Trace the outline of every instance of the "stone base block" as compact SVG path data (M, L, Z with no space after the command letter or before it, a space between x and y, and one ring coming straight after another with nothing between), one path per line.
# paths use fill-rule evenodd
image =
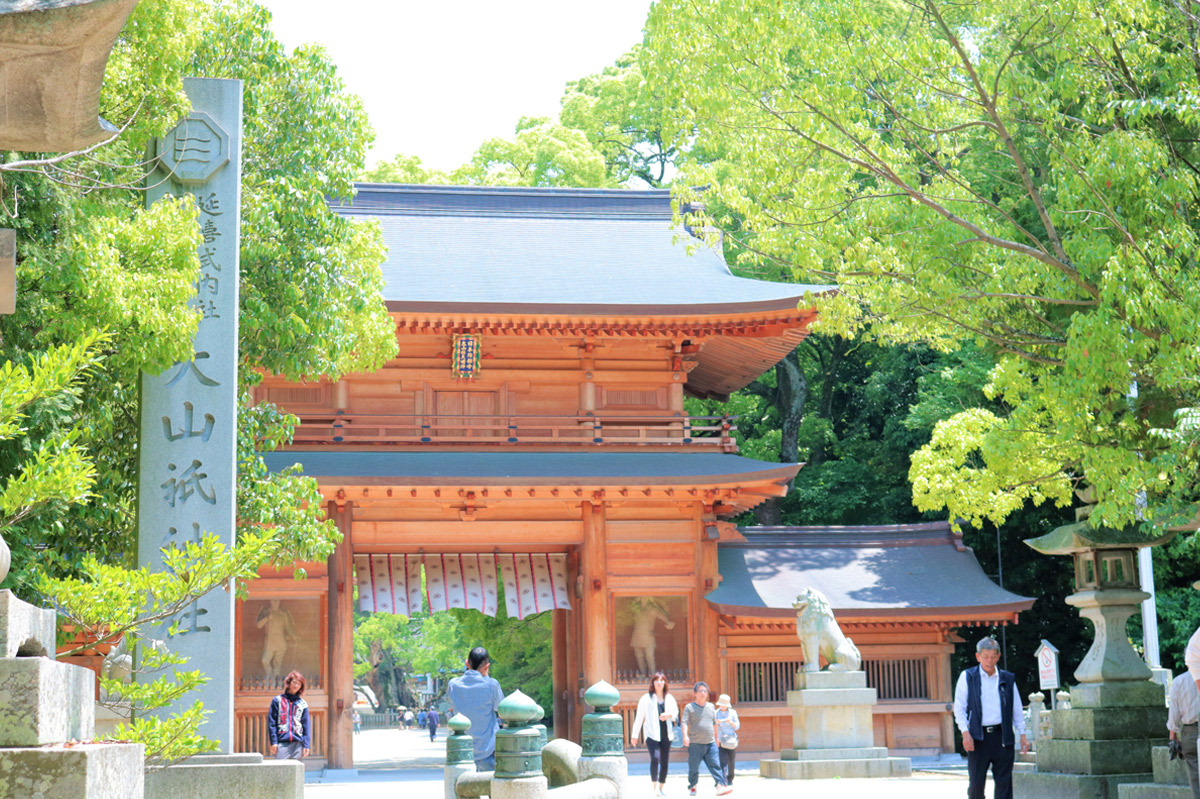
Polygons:
M1165 740L1127 739L1105 740L1062 740L1055 738L1039 742L1038 763L1039 770L1051 773L1061 773L1095 775L1134 773L1148 773L1152 772L1151 745L1165 745Z
M1167 718L1166 706L1160 705L1156 707L1126 707L1076 708L1051 712L1055 739L1097 740L1144 738L1152 739L1161 737Z
M811 750L857 748L870 748L874 746L874 723L871 705L830 702L830 704L812 707L792 706L793 726L793 748L799 750ZM860 689L792 692L803 694L815 693L842 694L860 693Z
M1170 760L1168 746L1154 746L1151 751L1152 771L1155 783L1187 786L1188 784L1186 768L1182 760Z
M882 758L808 760L760 760L760 772L763 777L789 780L847 778L874 778L907 777L911 775L911 761L907 758L888 757Z
M787 703L789 707L825 707L858 706L870 707L875 705L877 701L877 692L875 688L813 688L789 691L787 695Z
M1093 775L1038 772L1013 772L1014 795L1027 799L1118 799L1118 786L1127 783L1144 783L1152 780L1152 775L1148 773Z
M39 657L0 659L0 747L37 746L76 740L86 740L94 738L95 677L88 669Z
M143 799L144 746L140 744L97 743L65 747L60 745L29 748L0 748L0 799L28 799L35 797L81 799Z
M545 799L548 792L548 782L544 776L510 779L492 779L490 795L492 799Z
M54 658L56 650L56 612L51 609L42 609L18 599L9 589L0 590L0 658L30 657L39 656Z
M296 760L264 760L261 754L230 755L204 756L190 759L181 764L148 772L145 781L145 799L304 799L304 765Z
M846 672L828 671L805 672L801 670L796 673L795 688L799 690L822 689L863 689L867 688L865 671Z
M1072 709L1093 708L1144 707L1162 707L1164 703L1162 686L1149 680L1143 681L1090 683L1075 685L1070 688Z
M1182 786L1172 784L1150 783L1126 783L1118 786L1117 799L1192 799L1192 793L1190 787L1186 785Z
M887 758L889 750L885 747L858 747L856 748L806 749L785 749L781 751L781 759L790 761L857 759L868 759Z

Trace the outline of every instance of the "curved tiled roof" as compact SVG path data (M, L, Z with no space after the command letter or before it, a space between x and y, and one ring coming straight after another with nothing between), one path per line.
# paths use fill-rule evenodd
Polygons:
M360 184L353 203L333 207L341 215L378 220L388 251L383 267L385 300L391 310L443 312L470 310L495 313L563 312L622 315L637 313L663 315L795 309L807 294L830 291L831 286L766 282L738 277L729 272L721 255L671 225L670 191L431 186Z
M838 618L901 617L908 619L969 619L1000 622L1015 619L1016 614L1031 607L1034 600L1011 593L995 584L983 571L970 548L964 547L947 522L892 526L742 528L746 542L721 542L718 552L718 568L723 581L705 598L722 612L743 616L792 617L795 597L810 585L825 594Z

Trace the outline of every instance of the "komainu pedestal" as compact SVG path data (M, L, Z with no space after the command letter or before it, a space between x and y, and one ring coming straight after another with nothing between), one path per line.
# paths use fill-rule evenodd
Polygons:
M810 779L844 777L905 777L912 772L909 758L889 757L886 747L874 746L873 708L877 700L877 690L867 687L865 671L802 671L797 674L796 690L788 692L788 704L793 716L793 748L782 750L780 760L760 760L761 776L785 779Z

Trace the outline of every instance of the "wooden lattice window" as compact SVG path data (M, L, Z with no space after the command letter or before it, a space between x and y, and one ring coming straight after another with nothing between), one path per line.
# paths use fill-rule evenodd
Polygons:
M290 386L268 387L260 390L260 397L262 401L273 403L286 410L290 410L298 407L309 408L317 407L322 408L328 407L330 402L330 395L329 386L324 385L316 386Z
M667 406L667 390L663 387L599 387L598 408L608 410L665 410Z
M930 699L928 679L928 659L888 659L864 661L863 668L866 672L868 686L877 689L879 700L901 700Z
M781 703L787 701L787 692L795 689L795 676L798 669L803 665L803 661L768 661L764 662L735 662L735 692L734 699L735 703Z

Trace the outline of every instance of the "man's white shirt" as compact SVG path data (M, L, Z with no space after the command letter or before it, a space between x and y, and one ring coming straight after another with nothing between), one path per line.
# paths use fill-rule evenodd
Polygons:
M1191 637L1187 645L1185 652L1185 663L1189 673L1194 681L1200 682L1200 629L1199 627Z
M999 687L1000 669L996 669L994 674L989 676L984 669L980 667L981 715L981 723L984 727L1002 724L1002 716ZM956 687L953 709L956 723L962 733L969 734L967 714L968 692L966 670L959 675ZM1016 737L1025 736L1025 724L1021 699L1014 681L1013 688L1012 723Z
M1200 693L1197 689L1196 682L1188 671L1175 677L1170 686L1169 695L1169 713L1167 723L1168 731L1178 733L1183 725L1196 724L1200 715Z

